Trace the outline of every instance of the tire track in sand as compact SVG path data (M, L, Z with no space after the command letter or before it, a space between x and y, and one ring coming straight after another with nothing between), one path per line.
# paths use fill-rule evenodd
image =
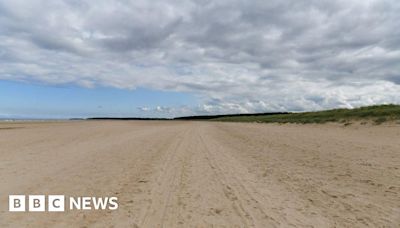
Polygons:
M145 210L143 217L139 221L140 227L163 227L164 219L166 215L171 197L176 185L179 168L178 166L179 162L180 156L184 150L182 150L183 143L187 143L189 140L185 140L188 136L188 131L191 129L186 129L177 136L177 140L168 148L166 150L167 157L164 164L159 172L158 176L153 186L150 195L150 203Z
M280 225L276 220L266 213L266 211L256 198L245 186L250 183L242 183L244 182L236 177L244 174L235 172L235 165L230 157L223 155L221 150L217 151L210 148L212 144L208 138L208 143L205 143L204 136L200 133L198 137L201 141L204 148L205 155L210 166L213 170L224 188L225 195L232 203L237 213L244 221L247 227L276 227Z

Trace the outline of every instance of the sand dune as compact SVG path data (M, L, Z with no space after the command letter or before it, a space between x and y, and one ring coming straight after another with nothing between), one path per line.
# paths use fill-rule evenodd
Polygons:
M395 124L378 126L296 125L161 121L80 121L76 122L36 123L0 123L0 227L114 227L319 227L400 227L400 126ZM68 196L118 196L119 209L115 211L67 211L63 213L8 213L8 198L9 194L60 194Z

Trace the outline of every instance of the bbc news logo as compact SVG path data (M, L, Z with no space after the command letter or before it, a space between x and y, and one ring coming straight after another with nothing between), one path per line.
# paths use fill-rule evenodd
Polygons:
M45 212L46 210L50 212L63 212L66 210L118 210L118 197L69 197L67 198L63 195L48 195L47 197L44 195L9 195L9 212L23 212L27 211L32 212Z

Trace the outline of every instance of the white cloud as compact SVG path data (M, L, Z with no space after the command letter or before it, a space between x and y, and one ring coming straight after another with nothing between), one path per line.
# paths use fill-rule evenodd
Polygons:
M173 115L187 114L279 111L319 109L337 107L350 107L380 103L400 103L400 29L400 2L395 0L367 1L298 1L265 1L261 0L249 1L238 0L224 1L111 1L106 0L96 1L67 0L63 1L0 1L0 79L31 81L37 81L50 84L74 83L83 87L110 86L125 89L144 87L154 89L195 93L201 102L197 105L183 108L157 107L152 111L167 112Z

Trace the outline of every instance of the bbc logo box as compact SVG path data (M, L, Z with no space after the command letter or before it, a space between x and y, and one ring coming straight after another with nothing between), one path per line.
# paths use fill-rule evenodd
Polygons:
M23 212L27 211L34 212L42 212L46 211L46 205L49 212L61 212L65 211L65 195L49 195L46 200L46 195L27 195L29 196L21 195L9 195L9 212Z

